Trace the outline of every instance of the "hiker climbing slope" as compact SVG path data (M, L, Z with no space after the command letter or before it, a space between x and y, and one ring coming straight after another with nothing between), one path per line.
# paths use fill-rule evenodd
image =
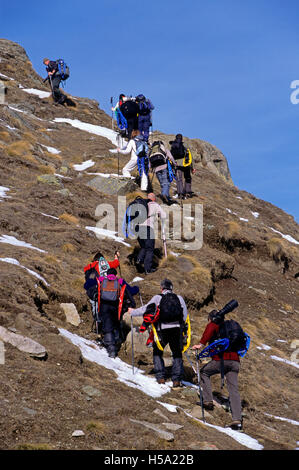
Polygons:
M66 80L69 76L69 71L67 66L65 66L64 61L60 60L56 61L50 61L47 57L43 61L44 65L46 65L46 70L49 76L43 81L49 80L51 86L53 99L54 99L55 103L60 104L65 104L67 97L60 91L59 87L62 80ZM63 62L63 64L60 63Z
M98 284L98 304L99 316L102 323L103 343L107 350L109 357L115 358L117 355L123 339L121 329L121 319L124 312L123 305L126 304L126 310L131 307L135 308L136 304L125 282L123 278L117 278L117 273L114 268L110 268L107 272L107 277L99 276L97 280Z
M168 143L172 146L171 147L170 151L175 160L177 164L176 171L176 175L177 189L178 197L183 199L192 197L193 195L191 186L192 180L192 175L195 171L192 164L192 156L190 150L185 147L183 143L183 139L182 134L177 134L175 140Z
M146 315L146 312L155 317L159 308L157 318L154 322L157 336L153 345L153 360L156 379L159 384L164 384L166 380L166 373L163 355L164 348L169 344L172 353L173 361L171 375L173 383L173 388L177 388L181 386L181 381L183 378L183 361L182 357L183 343L183 333L184 327L188 314L186 305L184 299L179 295L174 294L172 281L165 279L160 283L161 293L156 295L145 305L137 309L127 309L132 317Z
M146 98L143 94L139 94L136 98L136 102L138 105L139 110L138 111L138 128L145 141L148 142L150 125L151 126L152 124L152 119L151 115L153 109L154 111L154 107L150 100Z
M125 118L127 122L127 137L130 141L131 135L133 130L138 130L138 113L139 109L137 104L134 100L127 97L123 97L123 102L119 108L122 114Z
M232 415L232 422L230 426L232 429L242 431L242 412L241 401L238 388L238 376L240 368L240 361L238 351L238 347L231 346L222 353L213 356L211 361L201 368L200 373L203 395L203 405L205 409L210 410L214 408L212 391L210 377L216 374L223 374L226 379L229 394L230 404ZM238 323L232 320L228 321L224 321L224 315L221 317L215 309L208 314L208 323L201 338L200 343L192 348L199 352L207 343L211 343L219 338L230 337L229 330L230 326L235 329L234 336L240 335L240 337L244 335L243 330L239 328ZM244 341L241 338L240 342Z
M176 163L172 155L168 149L167 149L162 141L156 141L151 144L149 155L149 163L150 167L154 173L157 177L161 187L161 197L162 201L168 205L175 203L170 197L169 191L171 180L170 182L169 171L172 169L168 166L171 165L176 166Z

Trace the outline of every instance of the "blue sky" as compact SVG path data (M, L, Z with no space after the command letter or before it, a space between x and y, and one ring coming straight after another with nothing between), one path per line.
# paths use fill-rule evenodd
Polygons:
M299 79L298 53L299 35L298 23L299 3L294 0L199 0L151 0L147 2L111 0L68 0L47 2L14 0L1 6L0 28L1 36L19 43L25 48L37 72L45 76L42 60L45 56L55 59L61 56L69 63L72 72L66 90L76 96L84 96L98 100L101 108L110 114L110 96L116 100L121 92L134 95L142 93L151 98L155 108L153 119L154 128L167 133L182 133L188 137L203 139L217 146L228 159L233 180L236 186L278 206L299 220L299 165L298 154L299 106L291 103L291 82Z

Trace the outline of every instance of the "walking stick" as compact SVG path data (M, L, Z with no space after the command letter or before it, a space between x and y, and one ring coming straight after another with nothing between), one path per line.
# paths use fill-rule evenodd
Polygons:
M204 410L203 401L203 396L201 382L200 374L199 369L199 353L196 353L197 369L198 384L199 388L200 396L200 403L202 411L202 414L203 422L205 422Z
M162 225L162 235L163 239L164 253L165 258L167 259L167 246L166 242L165 229L163 221L161 221Z
M114 127L113 118L113 109L111 109L111 127L112 131ZM110 100L111 108L113 108L113 97L111 97Z
M134 339L133 322L133 318L131 315L131 339L132 355L132 372L134 376Z

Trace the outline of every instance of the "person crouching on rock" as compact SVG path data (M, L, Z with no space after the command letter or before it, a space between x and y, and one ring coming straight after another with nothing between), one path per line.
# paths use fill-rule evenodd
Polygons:
M60 83L62 79L61 75L59 73L58 65L57 61L51 61L47 58L46 57L43 61L44 65L46 65L46 70L48 74L48 79L49 79L52 91L52 95L55 103L60 104L64 104L67 98L59 89Z

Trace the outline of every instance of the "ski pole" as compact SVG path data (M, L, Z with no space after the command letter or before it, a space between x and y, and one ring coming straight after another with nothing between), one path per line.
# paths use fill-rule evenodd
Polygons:
M165 229L163 221L161 221L162 225L162 233L163 239L164 253L166 260L167 258L167 246L166 242Z
M184 353L195 374L197 374L197 371L192 363L190 358L186 350Z
M134 376L134 339L133 322L133 318L131 314L131 337L132 353L132 372Z
M197 370L198 383L200 395L200 403L202 411L202 414L203 422L205 422L204 409L203 402L203 398L201 382L199 367L199 354L197 353L196 352Z
M113 123L113 109L111 109L111 125L112 131L114 126ZM111 108L113 108L113 97L111 97L110 100Z

